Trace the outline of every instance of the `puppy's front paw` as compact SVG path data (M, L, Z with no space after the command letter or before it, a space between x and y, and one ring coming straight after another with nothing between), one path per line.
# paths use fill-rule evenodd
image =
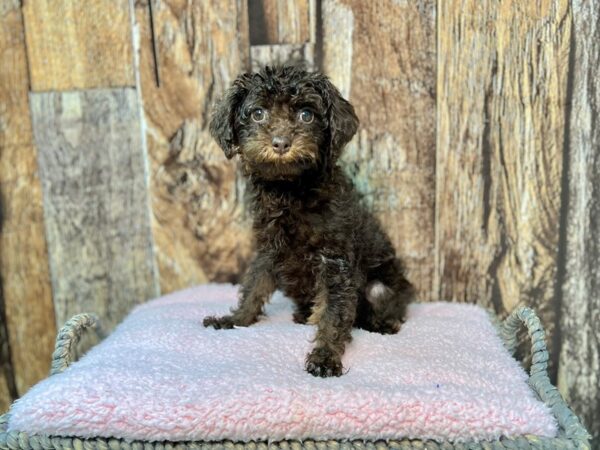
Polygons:
M382 334L394 334L398 333L401 327L401 322L397 320L390 320L377 324L375 331Z
M311 353L307 355L306 362L306 370L314 376L323 377L341 376L342 374L343 368L340 357L335 354L331 351L325 348L315 348Z
M204 318L203 323L204 327L212 327L215 329L230 329L234 328L235 324L232 316L229 315L227 316L218 317L214 316L208 316Z

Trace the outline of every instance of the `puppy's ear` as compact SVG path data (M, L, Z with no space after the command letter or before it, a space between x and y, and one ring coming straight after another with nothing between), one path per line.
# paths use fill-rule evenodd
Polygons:
M359 124L359 120L356 115L353 106L346 100L342 96L336 87L326 78L324 84L327 97L329 101L328 114L328 118L330 137L330 145L333 157L337 159L341 153L343 148L352 138L356 132Z
M248 92L246 85L247 77L247 73L237 78L232 86L225 93L222 98L218 100L213 109L209 126L210 133L217 142L224 152L227 158L230 159L237 153L238 143L239 145L236 127L236 119L240 108Z

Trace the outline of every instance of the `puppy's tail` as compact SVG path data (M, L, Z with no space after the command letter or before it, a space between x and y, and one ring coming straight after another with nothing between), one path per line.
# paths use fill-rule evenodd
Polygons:
M374 308L378 309L385 303L393 296L393 292L391 288L379 280L373 280L367 284L365 291L366 297L369 302Z

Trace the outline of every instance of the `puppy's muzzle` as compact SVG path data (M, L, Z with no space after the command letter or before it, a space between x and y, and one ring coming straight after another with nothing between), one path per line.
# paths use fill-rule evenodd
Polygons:
M290 150L291 146L291 141L289 137L285 136L274 136L272 139L272 147L274 151L278 154L282 155L286 153Z

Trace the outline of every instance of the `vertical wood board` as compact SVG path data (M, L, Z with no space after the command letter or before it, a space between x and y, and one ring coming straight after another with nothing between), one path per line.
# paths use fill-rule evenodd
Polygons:
M27 98L28 88L27 61L21 11L18 0L8 0L0 4L0 119L0 150L9 146L30 145L32 141L31 123L29 119L29 111ZM9 171L4 171L10 167L2 167L2 177L9 177Z
M249 37L251 45L294 44L304 44L309 42L311 38L310 23L310 14L311 0L248 0L248 9L250 33Z
M406 262L409 277L417 288L422 298L429 298L433 274L435 139L435 2L431 0L401 3L389 1L372 2L332 0L323 0L321 13L323 24L323 70L354 105L361 124L357 135L347 148L343 159L356 184L387 230L398 253Z
M240 0L232 2L209 1L185 3L168 0L153 4L154 25L161 85L156 86L147 1L137 2L135 11L137 24L140 30L140 66L141 88L147 131L152 202L152 223L163 293L210 280L237 281L250 255L249 223L243 208L243 182L237 177L235 162L227 160L208 132L208 122L212 105L239 73L249 69L247 3Z
M127 0L90 0L82 1L60 0L27 0L23 4L31 85L32 91L66 90L89 88L135 86L135 81L132 56L132 47L129 4Z
M596 446L600 446L600 120L600 79L599 75L600 59L600 1L573 0L573 38L570 68L572 85L568 129L568 188L566 243L565 282L563 286L560 319L561 346L558 381L560 390L574 410L580 417L592 435Z
M43 220L42 197L32 133L28 104L28 81L25 40L20 2L11 0L0 5L0 249L1 317L5 318L0 344L4 360L0 365L0 410L17 395L22 395L30 387L48 375L56 330L54 317Z
M142 147L137 94L132 88L58 93L33 93L30 97L35 138L39 153L40 175L43 188L45 221L57 323L62 323L73 315L82 312L95 312L101 316L108 330L121 320L131 307L159 294L158 281L149 222L148 193L144 155Z
M556 324L556 289L567 78L571 20L568 0L546 0L537 2L461 0L438 1L438 67L436 235L436 283L435 296L443 299L477 302L504 314L520 303L533 307L541 317L551 344Z

